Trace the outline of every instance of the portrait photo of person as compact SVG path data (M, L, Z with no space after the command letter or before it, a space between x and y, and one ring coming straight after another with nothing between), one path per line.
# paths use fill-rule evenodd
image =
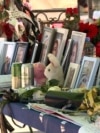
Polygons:
M58 52L58 47L59 43L57 39L56 41L55 39L54 44L52 51L52 55L53 53L56 57Z
M2 55L1 62L2 60L1 65L1 70L0 68L1 74L0 72L1 75L10 74L10 70L12 62L12 61L14 54L16 43L14 42L4 42L3 45L2 51Z
M9 74L10 61L10 58L8 56L6 57L1 69L1 75Z
M78 41L73 41L71 49L70 62L75 63L76 63L77 54L78 48Z
M43 42L43 46L41 54L41 61L44 62L45 62L44 59L45 61L47 50L49 38L49 35L47 34L45 34L44 37L42 44Z
M63 34L58 32L56 35L53 45L52 50L51 54L52 53L59 59L61 55L61 50L62 44L61 46L63 35Z
M73 53L71 58L71 62L79 64L81 64L83 53L84 46L86 38L86 33L84 33L76 31L72 31L71 38L73 40L73 44L72 47L73 45L72 50L73 52L71 53Z
M40 61L44 63L45 65L47 62L47 55L50 50L50 41L51 33L49 31L45 31L43 36L42 43L42 49L40 59Z
M66 87L70 88L71 86L71 85L75 71L75 69L71 67L70 68L67 76L67 80L65 86Z
M25 50L24 47L19 47L17 53L16 57L15 62L19 62L22 63L24 58L24 54Z
M93 68L93 64L95 64L91 61L85 61L84 63L84 67L83 67L80 79L78 85L78 87L86 87L89 81L90 76L92 68Z

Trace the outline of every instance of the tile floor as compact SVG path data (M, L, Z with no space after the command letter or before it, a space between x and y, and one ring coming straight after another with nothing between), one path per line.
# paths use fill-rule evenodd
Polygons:
M10 117L6 116L7 120L10 122L14 129L16 129L11 133L30 133L28 126L25 126L25 128L20 128L13 124L13 123ZM44 133L34 128L31 129L35 132L33 133ZM15 123L16 121L18 125L19 124L23 125L23 124L15 120Z

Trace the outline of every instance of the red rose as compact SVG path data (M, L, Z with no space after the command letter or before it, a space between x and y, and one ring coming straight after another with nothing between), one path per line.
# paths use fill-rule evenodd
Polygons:
M73 8L73 14L78 14L78 8Z
M97 36L98 32L98 27L94 24L84 23L80 22L82 23L79 23L79 31L84 32L87 34L87 38L88 36L91 40L92 39Z
M72 8L67 8L66 11L66 15L70 15L70 17L73 13L73 12Z
M12 36L15 30L13 25L12 25L8 23L4 23L3 26L3 31L6 35L8 39L12 39Z

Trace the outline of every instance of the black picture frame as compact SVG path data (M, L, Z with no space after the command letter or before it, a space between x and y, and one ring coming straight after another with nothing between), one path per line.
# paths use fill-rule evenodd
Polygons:
M35 40L33 47L31 59L30 63L31 62L32 63L39 62L40 57L42 48L42 43L37 40Z

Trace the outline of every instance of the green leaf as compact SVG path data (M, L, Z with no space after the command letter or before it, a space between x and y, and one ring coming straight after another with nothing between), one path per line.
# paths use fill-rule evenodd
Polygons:
M59 81L55 79L50 80L48 81L49 83L50 88L52 86L58 86L59 85Z

